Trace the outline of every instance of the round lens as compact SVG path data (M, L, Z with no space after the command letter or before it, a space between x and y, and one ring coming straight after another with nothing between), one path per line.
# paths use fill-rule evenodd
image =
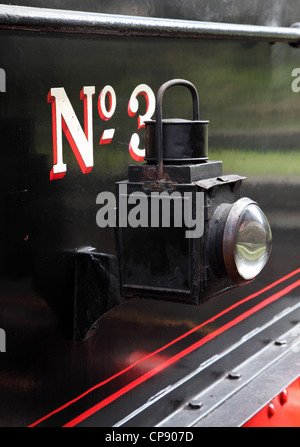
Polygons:
M254 203L247 206L241 216L237 230L234 249L234 256L236 267L239 273L244 279L249 280L258 275L265 265L270 255L272 243L272 235L269 223L266 217L259 207Z

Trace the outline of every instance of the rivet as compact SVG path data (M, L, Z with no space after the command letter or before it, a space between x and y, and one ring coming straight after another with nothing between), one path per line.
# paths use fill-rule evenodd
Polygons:
M282 391L279 397L280 404L283 405L287 402L288 398L288 394L286 389Z
M236 380L240 379L241 375L240 373L234 372L230 372L227 377L228 379L232 380Z
M276 346L282 346L287 344L287 341L283 339L278 339L280 340L276 340L275 343Z
M198 410L202 408L203 404L203 402L199 401L191 401L190 403L189 401L188 407L189 409L194 410Z
M274 417L275 411L275 407L273 403L270 403L268 407L268 416L270 419L273 415Z

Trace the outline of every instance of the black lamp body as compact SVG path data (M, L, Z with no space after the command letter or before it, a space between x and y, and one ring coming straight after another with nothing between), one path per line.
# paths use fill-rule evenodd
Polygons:
M175 80L162 85L157 95L157 122L146 122L146 164L129 166L128 180L117 184L117 223L125 219L120 214L122 207L121 200L126 202L127 217L139 201L130 203L129 196L143 197L148 221L132 227L127 222L122 226L117 226L117 253L119 261L121 294L129 296L143 296L197 304L237 284L227 276L222 255L222 232L224 228L224 212L218 220L216 209L223 204L232 204L242 197L241 185L244 178L236 175L222 176L222 161L208 161L208 121L198 121L198 97L195 87L187 81ZM194 121L178 120L163 120L161 116L162 97L166 89L174 85L183 85L191 91L193 99ZM183 217L185 200L191 200L191 218L196 221L195 230L202 225L201 234L196 237L186 237L192 229L182 217L182 225L175 225L177 208L175 204L176 200L180 202ZM152 214L159 209L152 204L153 199L160 202L160 211L164 208L170 210L169 226L164 226L162 218Z

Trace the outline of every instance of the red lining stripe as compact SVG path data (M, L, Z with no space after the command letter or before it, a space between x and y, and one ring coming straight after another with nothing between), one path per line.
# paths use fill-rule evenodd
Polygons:
M93 391L97 389L131 369L140 363L159 353L164 350L193 333L200 329L204 326L214 321L232 310L242 304L250 300L267 291L290 278L300 272L300 268L299 268L272 283L259 291L252 294L222 311L208 320L204 322L175 339L153 352L138 360L124 369L120 371L114 375L96 385L70 401L28 426L33 427L35 426L74 403ZM199 341L204 340L208 337L205 337ZM111 397L105 399L105 401ZM130 386L131 384L127 385Z
M279 292L278 292L242 314L203 338L175 355L156 367L146 373L100 402L91 408L64 425L64 427L73 427L89 417L107 405L120 397L163 370L209 341L245 319L254 313L275 301L288 293L300 285L300 279L285 288Z

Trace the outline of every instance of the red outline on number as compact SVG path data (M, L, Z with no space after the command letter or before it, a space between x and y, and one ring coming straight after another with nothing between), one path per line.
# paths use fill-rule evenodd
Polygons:
M62 128L70 145L79 165L83 173L86 174L90 172L93 168L93 166L89 167L86 166L83 160L75 142L64 119L62 116Z
M109 138L103 138L104 134L110 130L114 130L115 132L115 129L106 129L102 134L100 139L99 144L100 145L110 144L112 141L113 137ZM113 135L114 137L114 133L113 131Z
M147 114L149 109L149 99L148 95L145 91L141 91L137 96L143 95L146 101L146 111L144 115L143 116ZM144 123L141 124L141 117L139 114L138 121L138 129L146 127Z
M112 118L110 117L105 116L102 110L101 105L101 95L103 91L103 89L102 89L99 95L98 100L98 112L102 120L107 121L110 119ZM107 91L106 95L109 95L109 110L107 110L107 113L111 113L110 112L112 108L112 96L110 91Z
M136 161L143 161L145 157L145 156L146 155L142 156L137 155L132 146L131 141L130 139L129 148L129 153L132 158Z
M88 128L87 111L87 95L85 94L83 88L80 93L80 99L83 100L84 104L84 132L86 136L87 140L88 138Z
M103 134L102 135L100 139L99 145L111 144L110 143L112 142L112 138L108 139L106 139L102 138Z
M104 113L101 106L101 96L104 89L102 89L98 97L98 111L99 115L103 121L107 121L111 119L113 117L107 117ZM104 130L100 138L99 145L111 144L113 138L103 138L104 133L105 135L106 130ZM112 109L113 104L112 103L112 95L110 91L109 90L104 94L109 96L109 110L106 110L107 113L110 113Z
M146 110L143 116L146 115L149 109L149 98L147 92L143 91L140 91L135 97L137 100L138 96L143 95L146 101ZM129 100L127 108L128 114L130 117L134 117L136 115L137 111L135 112L132 111L130 107L130 100ZM138 121L138 129L145 127L145 124L141 124L141 119L139 114Z
M84 174L91 172L94 166L87 167L84 162L68 127L62 115L61 114L62 124L62 129L70 145L79 165L81 169ZM48 92L47 99L48 103L52 103L52 121L53 143L53 165L57 165L57 133L56 110L56 98L51 96L51 91ZM87 139L88 139L88 129L87 106L87 96L84 92L83 88L80 93L80 99L83 100L84 106L84 132ZM63 178L66 173L66 171L54 174L52 168L50 172L50 180L58 179Z
M145 115L139 115L138 118L138 130L145 127L145 123L141 123L141 116L143 116L147 115L149 108L149 97L146 91L142 90L135 97L137 100L138 96L143 95L146 101L146 110L144 114ZM131 141L130 139L129 148L129 153L132 159L139 162L144 160L145 156L146 155L142 156L137 155L137 154L132 146ZM129 100L127 108L128 114L131 118L135 116L137 112L133 112L130 107L130 100Z
M127 108L128 114L130 117L134 117L135 116L137 112L133 112L130 108L130 100L129 100Z
M55 97L51 96L51 91L49 91L47 97L47 102L52 104L52 126L53 146L53 165L57 165L57 137L56 139L57 133L56 112L56 104ZM58 179L63 178L66 173L66 172L67 171L54 174L53 171L53 167L50 172L50 180Z
M64 427L73 427L81 422L110 403L114 401L126 393L168 367L206 343L247 318L258 311L282 297L294 289L300 286L300 279L280 291L272 295L255 306L204 337L168 359L119 390L64 425ZM260 295L295 275L300 272L300 269L297 269L292 272L277 280L259 291L252 294L222 311L208 320L190 330L153 352L149 354L112 376L96 385L77 397L30 425L29 427L33 427L72 404L79 400L88 394L126 372L138 364L157 354L217 319L244 303Z

